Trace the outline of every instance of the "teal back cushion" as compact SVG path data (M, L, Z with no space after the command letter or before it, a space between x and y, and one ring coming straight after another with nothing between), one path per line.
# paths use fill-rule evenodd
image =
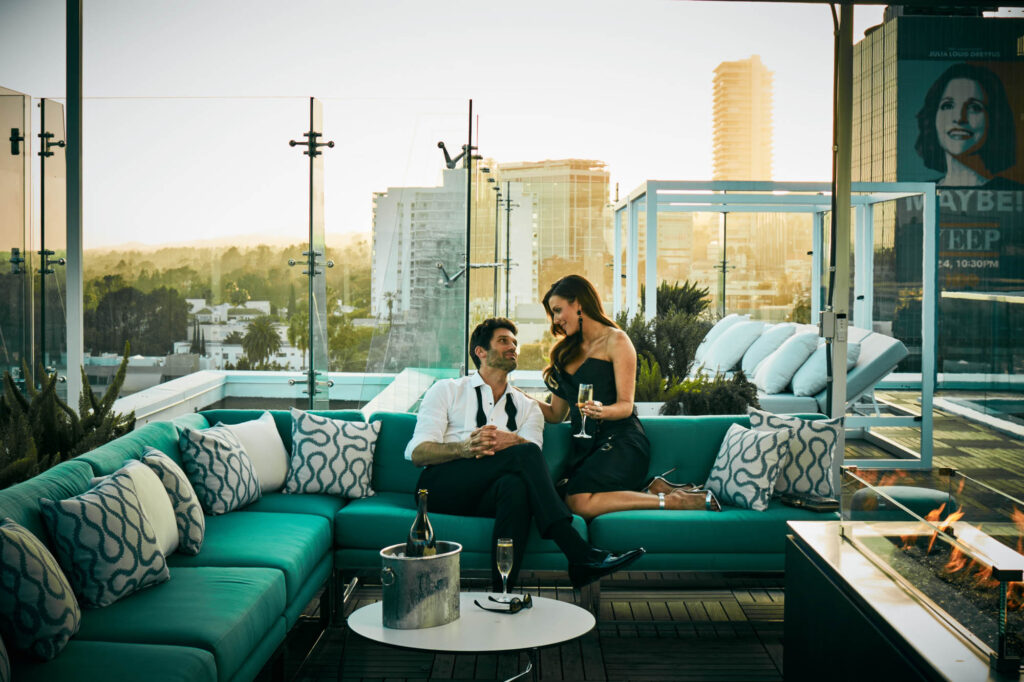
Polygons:
M382 492L410 492L414 491L421 469L405 458L404 454L405 448L415 429L416 415L410 413L378 412L370 415L369 422L379 421L381 426L374 454L372 490Z
M404 451L413 434L416 423L416 415L409 413L378 412L371 415L369 421L381 421L381 428L374 456L373 479L373 490L388 492L414 492L421 469L405 459ZM570 451L570 423L546 424L544 431L544 452L553 480L557 480L563 473Z
M292 445L292 421L290 410L262 410L240 409L213 409L200 412L211 426L221 422L225 424L235 424L257 419L262 416L264 411L269 411L273 417L278 431L281 436L286 451L291 455ZM363 414L358 410L311 410L312 414L319 415L333 419L347 421L365 421Z
M667 478L675 482L690 482L703 484L707 479L726 433L732 424L736 423L749 428L749 418L744 415L710 416L672 416L646 417L641 420L651 445L650 474L660 474L674 467L678 468Z
M74 459L62 463L28 480L0 490L0 519L10 518L28 530L52 549L48 533L41 515L40 498L62 500L79 494L89 489L93 471L87 463Z
M180 465L182 464L178 448L178 430L174 423L167 421L156 421L143 425L137 429L76 458L85 462L92 466L96 476L108 475L120 468L127 459L141 459L146 447L153 447L167 455ZM200 428L205 428L208 424L203 419ZM195 420L198 415L191 416Z

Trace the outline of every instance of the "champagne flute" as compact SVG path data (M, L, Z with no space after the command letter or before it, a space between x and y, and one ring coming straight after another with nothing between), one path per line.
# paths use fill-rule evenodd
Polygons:
M507 587L507 580L513 565L513 538L498 538L497 543L496 560L498 570L502 578L502 593L503 599L508 594Z
M578 392L577 405L580 410L582 420L580 432L575 434L574 437L579 438L592 438L587 434L585 429L586 415L583 411L584 404L592 400L593 396L593 385L588 383L580 383Z

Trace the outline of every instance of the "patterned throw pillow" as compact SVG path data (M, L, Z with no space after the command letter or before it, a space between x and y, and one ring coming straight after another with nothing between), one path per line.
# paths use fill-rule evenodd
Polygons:
M131 478L125 470L119 470L91 489L77 496L57 501L44 498L40 500L43 518L54 541L57 557L77 595L87 607L103 607L147 586L163 582L170 578L164 555L160 550L154 530L144 514Z
M830 498L835 496L832 472L833 457L839 431L843 427L841 418L826 420L805 420L798 417L777 415L752 409L749 416L752 429L760 431L782 430L791 433L788 444L788 454L782 464L775 488L776 494L816 495Z
M151 468L161 480L174 511L179 543L179 551L194 555L198 554L202 546L205 534L205 517L196 495L184 472L170 457L155 448L147 447L143 453L142 462Z
M232 432L224 427L214 427L204 430L194 430L186 427L181 429L179 436L179 447L187 476L195 491L205 512L211 515L223 514L245 506L260 499L261 492L259 481L251 462L237 438Z
M10 519L4 519L0 526L0 633L13 648L26 650L43 659L52 659L64 648L71 637L79 630L81 610L70 585L50 551L29 531Z
M131 459L126 461L120 470L126 472L131 478L144 515L153 528L160 548L165 557L169 556L180 546L173 508L163 484L157 475L140 461ZM94 488L108 476L94 477L90 483Z
M733 423L726 434L705 487L714 493L722 503L759 511L766 511L780 468L780 463L788 451L789 430L780 430L768 432L755 431Z
M0 682L10 682L11 678L10 662L8 654L1 638L0 641Z
M291 462L284 490L289 493L323 493L341 495L351 499L375 495L371 487L373 456L381 422L370 423L336 420L314 415L293 408L291 412L293 421Z

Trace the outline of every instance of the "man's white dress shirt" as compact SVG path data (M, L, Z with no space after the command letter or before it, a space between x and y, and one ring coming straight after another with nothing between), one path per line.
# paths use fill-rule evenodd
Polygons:
M544 423L543 415L535 401L508 385L504 394L495 402L492 389L483 380L478 372L464 377L438 381L429 388L421 402L414 433L405 450L405 458L411 460L412 451L420 444L426 442L447 443L465 440L476 428L477 403L476 388L481 387L482 406L487 419L487 424L494 424L499 430L508 431L505 404L510 398L517 409L515 433L542 448Z

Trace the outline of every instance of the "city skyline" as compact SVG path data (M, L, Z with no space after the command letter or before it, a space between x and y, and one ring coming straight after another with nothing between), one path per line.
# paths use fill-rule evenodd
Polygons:
M649 178L698 179L711 177L711 74L718 62L759 54L776 74L776 179L826 179L830 169L832 18L826 6L735 3L643 3L638 7L609 2L524 3L510 12L449 2L360 4L342 8L311 2L280 8L271 2L248 4L244 22L230 3L185 4L173 7L107 2L85 7L85 247L107 247L128 241L154 244L213 236L304 233L305 201L303 157L285 143L305 132L305 93L318 95L325 104L325 135L338 145L326 154L327 231L333 234L370 231L373 194L392 186L435 186L442 167L437 140L457 148L465 139L467 98L475 99L481 153L502 163L567 158L602 159L611 173L610 186L626 192ZM0 84L37 96L63 96L63 2L10 0L0 11ZM308 12L321 15L322 40L279 29ZM857 38L880 19L880 7L857 8ZM473 49L455 48L458 32L474 35ZM39 26L52 28L49 41L39 41ZM101 186L89 177L119 178Z

